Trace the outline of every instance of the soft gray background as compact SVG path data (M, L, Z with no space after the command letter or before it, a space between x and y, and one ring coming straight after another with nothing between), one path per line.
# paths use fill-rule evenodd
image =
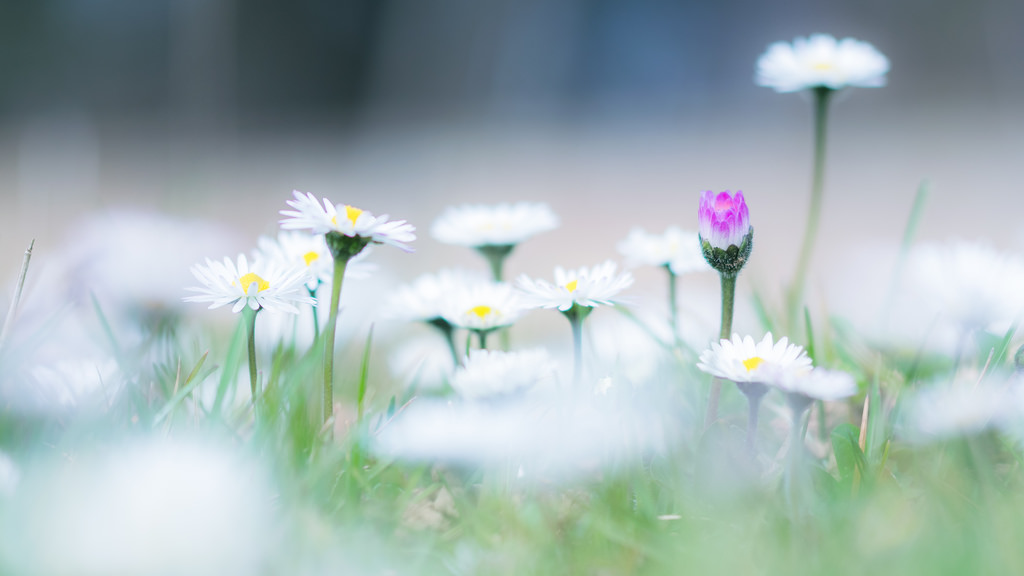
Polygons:
M846 264L878 250L881 271L886 247L898 241L918 182L927 177L933 186L920 237L984 237L1013 250L1022 247L1021 159L1024 146L1024 1L893 0L760 2L752 0L697 2L658 0L368 0L275 2L231 0L36 0L0 3L0 270L12 277L29 238L36 238L40 258L64 242L76 219L99 208L128 205L214 219L251 236L275 231L278 212L294 187L409 220L421 228L416 257L380 249L379 260L403 268L402 277L465 261L465 251L439 245L426 234L431 221L449 203L546 200L563 216L562 228L522 247L509 263L512 271L548 275L552 265L579 266L616 256L613 246L633 227L696 226L696 200L701 189L744 189L758 237L747 281L772 293L791 274L808 196L811 110L806 97L778 94L752 84L755 60L770 42L821 31L870 41L892 61L888 87L845 92L833 108L824 223L812 284L825 283L825 271L843 272ZM661 280L641 272L641 284Z

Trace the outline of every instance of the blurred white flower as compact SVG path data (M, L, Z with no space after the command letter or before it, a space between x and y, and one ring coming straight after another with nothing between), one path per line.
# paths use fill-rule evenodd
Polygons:
M554 272L555 280L554 285L544 280L534 280L523 274L517 280L518 287L524 292L526 304L544 308L557 308L565 313L576 304L585 307L596 307L602 305L614 305L618 294L633 283L634 279L630 272L616 273L616 263L608 261L600 265L589 268L580 268L576 270L566 270L557 266Z
M950 323L960 332L981 329L1003 331L1024 309L1024 260L1016 256L998 252L985 243L956 240L942 244L924 244L911 251L907 263L909 287L918 302L927 305L935 315Z
M824 369L819 367L806 371L785 371L778 377L768 379L771 384L782 392L800 397L805 400L812 400L833 401L855 395L858 390L856 382L850 374L842 371Z
M456 370L451 381L452 388L463 397L469 399L483 399L512 394L538 386L546 387L553 386L557 379L557 365L543 348L532 349L510 352L477 349L471 351L464 365Z
M124 209L116 209L86 217L71 229L67 239L56 255L58 279L39 284L48 287L59 287L69 293L60 296L58 301L79 301L92 292L107 306L118 309L181 309L180 288L189 281L188 267L206 254L233 251L241 245L239 240L222 227L210 222L178 218L158 213Z
M485 282L462 287L453 291L445 304L443 318L452 325L474 331L485 332L512 325L521 317L525 308L519 293L509 284L493 282Z
M333 204L327 198L322 198L322 207L313 194L293 191L294 199L286 202L294 210L282 210L280 214L287 217L280 221L282 228L286 230L309 230L316 234L336 233L353 238L361 238L373 243L388 244L409 252L413 250L407 244L415 240L414 227L403 220L389 221L387 215L375 216L369 212L349 205Z
M667 443L682 436L677 408L660 396L633 394L593 394L588 392L598 388L596 381L582 388L586 394L570 393L559 387L535 387L533 394L507 397L491 402L442 401L420 400L410 405L378 434L372 447L378 453L413 461L442 462L472 466L506 467L511 463L518 470L517 481L548 481L571 478L580 473L592 473L597 467L630 461L656 450L664 450Z
M221 263L206 258L206 264L194 265L191 270L203 286L186 288L199 294L182 298L188 302L211 302L210 309L233 303L232 312L237 313L247 306L253 310L266 309L274 311L283 311L298 314L297 304L314 304L315 300L305 293L306 270L302 268L281 268L261 262L250 265L244 254L239 254L237 263L226 257Z
M811 361L801 346L789 343L787 338L783 337L773 344L773 335L769 332L757 344L750 335L741 338L737 333L730 339L723 339L718 343L712 343L710 348L701 353L697 367L701 370L717 377L740 383L774 384L791 374L801 374L811 370Z
M618 244L618 251L625 256L628 264L642 266L668 266L672 273L679 275L691 272L712 270L703 256L699 235L695 232L686 231L672 225L661 234L651 234L640 228L632 229L626 239Z
M1022 416L1022 406L1017 395L1004 385L958 381L951 383L940 383L919 389L903 399L903 426L909 439L924 442L974 434L1012 422Z
M481 205L463 205L446 209L434 223L430 231L434 238L443 243L477 248L485 246L514 246L539 233L558 228L559 219L546 204L540 203L519 202L515 204Z
M851 38L838 39L826 34L815 34L807 38L795 38L793 43L777 42L770 45L765 53L759 57L757 64L756 84L769 87L779 92L792 92L820 87L837 90L847 86L866 87L883 87L886 82L885 76L890 66L888 59L868 43Z
M274 541L272 498L264 471L235 453L211 447L209 443L192 444L150 440L124 446L102 453L78 453L72 462L35 460L33 468L26 469L15 498L2 517L1 564L20 574L135 576L179 574L221 576L266 573L269 568Z
M667 357L665 343L670 342L672 337L668 325L650 318L643 318L639 313L631 319L617 313L590 319L587 342L591 351L589 356L593 373L613 377L611 381L623 378L633 385L641 385L652 380Z
M466 287L485 283L489 281L481 274L458 269L444 269L434 273L421 275L410 284L401 287L393 293L384 311L387 316L399 319L428 322L443 317L449 305L452 295L466 289Z

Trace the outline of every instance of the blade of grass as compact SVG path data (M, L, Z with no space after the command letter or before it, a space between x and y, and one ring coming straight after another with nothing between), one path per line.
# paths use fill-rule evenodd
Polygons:
M930 189L930 183L926 178L919 183L905 227L899 250L884 304L882 308L882 315L880 319L880 325L884 329L890 316L896 293L900 283L904 266L923 214L925 205Z
M229 347L222 370L212 411L213 415L219 415L229 386L235 383L241 359L242 350L245 339L245 323L240 319L232 336Z
M13 324L20 302L27 273L31 258L35 240L33 238L24 254L22 266L19 275L14 294L6 317L0 332L0 348L2 348L7 338L10 328Z
M156 427L166 418L171 414L181 401L189 395L195 387L199 385L214 369L208 370L202 379L196 377L205 362L209 352L205 352L200 358L171 399L157 413L154 417L152 425Z
M817 364L815 345L815 341L809 309L805 306L803 312L806 336L805 350L806 350L808 357L810 357L813 363Z

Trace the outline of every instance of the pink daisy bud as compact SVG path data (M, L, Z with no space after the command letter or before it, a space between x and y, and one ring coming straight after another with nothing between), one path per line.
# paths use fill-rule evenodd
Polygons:
M723 274L736 276L748 258L752 249L752 241L753 229L750 225L748 209L742 192L738 191L734 194L728 191L717 193L706 191L702 194L699 206L699 233L704 257L711 266Z

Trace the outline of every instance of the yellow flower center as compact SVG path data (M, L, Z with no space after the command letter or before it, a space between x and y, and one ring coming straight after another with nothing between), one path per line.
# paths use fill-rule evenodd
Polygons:
M575 292L577 288L578 284L578 280L573 280L565 284L565 288L571 293Z
M345 212L346 218L355 226L356 222L359 217L363 212L363 210L347 205L345 207Z
M479 305L473 307L468 310L468 313L476 315L478 318L483 319L487 316L491 314L494 310L490 307L485 305Z
M261 277L251 271L239 278L239 282L244 291L248 292L249 287L254 283L257 285L257 291L261 292L269 288L269 283Z
M304 254L303 257L306 265L309 266L315 261L319 258L319 254L315 251L311 251Z
M812 68L816 70L821 70L821 71L833 69L834 65L831 61L820 61L812 64Z
M763 359L759 357L755 356L750 358L743 361L743 364L747 371L749 372L755 369L763 363Z

